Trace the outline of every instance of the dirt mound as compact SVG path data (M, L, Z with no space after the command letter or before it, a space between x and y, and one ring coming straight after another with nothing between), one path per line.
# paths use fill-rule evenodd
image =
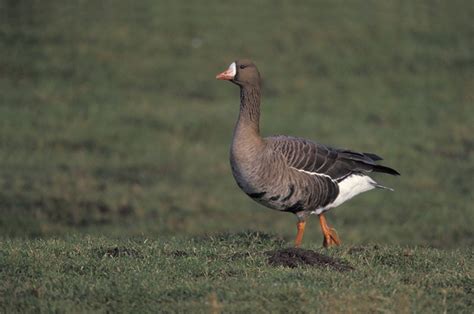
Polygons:
M293 268L307 265L317 267L328 267L338 271L347 271L354 270L354 268L344 261L327 256L314 251L297 248L287 248L283 249L265 252L268 256L268 263L273 266L283 266Z

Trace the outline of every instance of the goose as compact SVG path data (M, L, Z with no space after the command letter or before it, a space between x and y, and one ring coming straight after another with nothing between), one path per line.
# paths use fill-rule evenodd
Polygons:
M347 149L334 148L307 139L281 135L262 138L259 127L261 94L261 76L256 66L251 60L241 59L231 63L227 70L217 75L216 79L229 81L240 87L240 112L234 129L230 153L230 162L232 173L237 184L249 197L261 204L272 209L295 214L297 218L297 232L295 242L295 247L301 246L307 218L312 214L318 215L323 238L323 247L339 246L341 242L335 229L330 228L324 215L327 211L340 205L361 193L377 188L393 190L378 183L368 175L373 172L378 172L393 175L401 175L396 170L376 163L383 159L374 153L362 153Z

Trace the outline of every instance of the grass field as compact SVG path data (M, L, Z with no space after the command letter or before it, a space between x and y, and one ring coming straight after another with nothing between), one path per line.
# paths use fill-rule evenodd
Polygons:
M350 264L355 270L337 271L330 267L274 268L268 265L265 252L286 245L285 241L275 236L252 232L218 234L187 239L181 238L162 242L141 237L118 241L103 237L68 237L64 239L34 240L6 240L1 242L1 303L5 312L38 310L42 312L137 312L255 312L381 312L469 313L473 308L474 280L472 276L474 267L472 250L454 250L450 251L428 248L403 248L395 245L389 247L374 245L343 247L327 252L314 245L310 247Z
M4 312L25 311L154 311L158 306L167 311L282 311L291 308L307 312L391 312L473 312L473 278L474 214L472 189L474 170L474 26L472 1L320 1L314 2L252 1L230 5L220 1L191 2L143 1L0 1L0 238L0 277L4 283L0 289L0 307ZM232 178L228 160L229 145L238 110L238 89L213 77L240 56L255 60L264 78L262 125L263 134L286 134L310 138L328 144L381 154L386 164L402 172L401 178L377 177L379 181L394 188L396 192L376 191L360 196L329 213L328 220L339 231L344 247L326 252L319 249L322 240L316 219L310 222L302 246L349 262L356 270L341 273L323 268L275 268L267 265L265 251L290 246L297 222L291 215L266 210L241 193Z

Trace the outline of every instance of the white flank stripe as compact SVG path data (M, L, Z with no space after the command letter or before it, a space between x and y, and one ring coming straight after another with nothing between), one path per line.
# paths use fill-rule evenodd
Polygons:
M300 169L294 168L296 167L289 167L300 172L306 173L306 174L319 176L328 178L332 180L333 182L334 180L328 175L324 174L315 172L311 172Z
M351 175L344 179L340 182L338 182L333 179L328 175L320 173L315 172L311 172L299 169L293 167L289 167L300 172L306 173L306 174L329 178L338 185L339 189L339 193L334 201L323 208L319 208L311 213L318 215L332 208L336 207L349 200L355 196L362 193L373 189L379 186L373 179L368 176L364 175L355 174Z

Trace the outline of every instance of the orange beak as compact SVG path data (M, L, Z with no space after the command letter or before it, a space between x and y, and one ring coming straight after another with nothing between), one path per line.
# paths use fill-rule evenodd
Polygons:
M221 80L230 80L234 79L236 72L236 67L235 63L232 63L227 70L221 73L216 75L216 79Z

